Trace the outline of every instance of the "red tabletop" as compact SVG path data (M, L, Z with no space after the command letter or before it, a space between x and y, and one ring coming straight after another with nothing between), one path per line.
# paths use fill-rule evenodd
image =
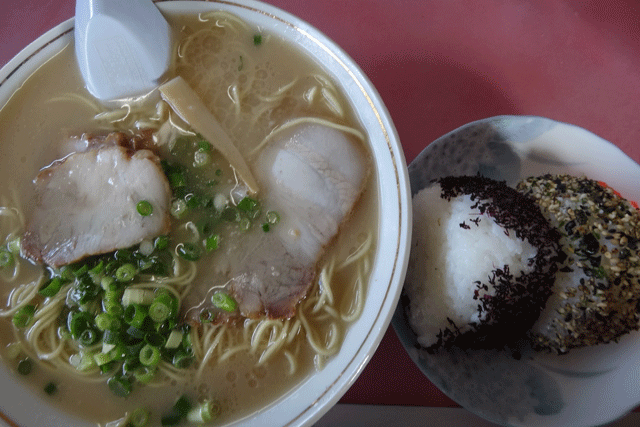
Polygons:
M392 116L409 163L430 141L468 122L501 114L537 115L581 126L616 144L636 161L640 159L640 2L629 0L539 0L488 0L480 2L461 0L379 0L357 1L333 0L269 0L268 2L304 19L334 40L355 60L377 88ZM390 326L375 354L356 382L340 401L344 403L457 406L422 376L411 361ZM0 13L0 66L4 64L37 36L74 15L74 0L4 0Z

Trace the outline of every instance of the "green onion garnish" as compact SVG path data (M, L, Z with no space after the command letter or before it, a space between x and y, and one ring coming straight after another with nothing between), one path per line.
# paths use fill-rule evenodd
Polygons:
M254 34L253 41L254 45L257 46L261 45L262 41L262 35L258 34L256 34L255 36Z
M0 250L0 268L5 268L9 267L13 264L14 260L12 253L6 250Z
M220 405L216 402L207 400L189 411L187 415L187 421L191 423L198 424L206 423L210 421L219 416L220 412Z
M51 395L55 394L57 391L57 386L55 383L51 382L46 385L45 384L44 390L46 394Z
M28 375L32 372L33 367L31 359L27 357L22 360L18 363L17 370L19 374L24 375Z
M21 239L20 237L16 237L12 239L7 243L7 250L11 253L15 255L19 255L20 254L21 246Z
M217 249L219 247L219 243L220 237L217 233L206 238L204 244L205 248L207 252L210 252Z
M185 242L177 245L176 250L177 254L183 258L189 261L196 261L200 258L201 254L200 247L193 243L189 242Z
M36 309L35 305L25 305L18 310L13 316L12 321L15 327L20 328L24 328L28 326L31 322L35 313Z
M172 203L170 211L171 215L178 219L185 215L187 211L187 205L184 199L177 199L172 202Z
M258 208L258 202L255 200L249 197L245 197L237 204L237 208L243 211L247 212L251 212Z
M228 312L232 312L236 310L238 306L236 301L232 297L227 294L223 292L216 292L211 298L213 305L218 308Z
M154 299L149 308L149 316L154 322L159 323L164 321L175 314L176 314L178 304L176 299L170 293L166 292L162 292L157 295Z
M175 349L179 347L182 342L183 334L183 332L176 329L172 329L170 333L165 344L165 348L170 349Z
M139 366L134 370L133 374L136 380L141 383L146 384L150 382L153 378L155 376L156 370L155 366L146 366L142 365L144 366Z
M125 377L120 375L117 375L110 378L107 382L110 389L115 395L122 397L126 397L131 393L132 389L132 384L130 380Z
M124 315L124 319L127 324L136 328L141 328L143 325L148 313L148 309L146 306L139 304L130 304L125 308Z
M137 268L132 264L128 263L121 266L116 270L115 277L117 281L124 282L128 282L133 280L137 273Z
M176 402L169 413L162 416L161 422L162 426L173 426L178 424L182 419L186 417L191 409L192 405L188 398L183 395Z
M51 297L55 296L62 287L64 283L63 279L59 276L53 278L47 282L45 284L42 288L38 291L41 296L46 297Z
M162 250L167 248L169 244L169 237L165 235L161 235L163 236L158 236L154 241L154 248L158 250Z
M149 216L153 212L153 208L152 204L148 201L146 200L142 200L137 203L136 208L138 213L143 216Z
M271 224L275 224L279 223L280 219L280 215L275 211L268 211L266 214L266 219L267 223Z
M128 418L128 424L126 425L130 425L133 427L144 427L148 425L150 417L150 415L148 411L142 408L137 408L133 410Z
M142 364L146 366L155 366L160 362L161 358L161 353L158 347L147 344L140 350L139 359Z

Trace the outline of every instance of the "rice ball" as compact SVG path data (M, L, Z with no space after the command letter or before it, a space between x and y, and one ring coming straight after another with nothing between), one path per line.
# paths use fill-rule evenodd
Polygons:
M616 341L623 335L639 328L640 288L640 212L626 200L602 183L583 177L545 175L527 179L517 185L517 189L535 200L551 224L562 233L561 242L566 258L558 271L551 298L531 332L534 347L563 354L571 349Z
M510 340L523 336L536 320L550 294L560 254L558 232L548 224L535 203L504 183L478 176L470 177L444 177L416 194L413 199L413 233L411 255L404 291L408 301L408 318L421 346L431 351L453 345L465 348L484 348L501 347Z

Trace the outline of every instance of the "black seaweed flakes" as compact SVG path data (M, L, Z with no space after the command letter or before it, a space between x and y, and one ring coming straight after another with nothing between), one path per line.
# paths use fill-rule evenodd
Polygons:
M459 195L469 195L474 203L472 208L493 218L496 223L504 228L506 233L515 232L516 237L527 241L537 249L537 255L529 262L534 267L531 273L514 275L507 265L495 268L487 282L494 288L494 295L487 295L488 285L480 282L475 282L474 299L478 299L478 310L483 321L473 324L469 331L463 332L451 322L450 328L446 328L439 333L437 343L427 350L434 352L439 348L448 348L455 346L462 348L500 348L521 338L530 328L537 319L551 293L555 275L559 261L565 257L560 248L560 233L548 223L533 200L501 182L479 176L462 176L460 177L447 177L437 180L441 187L441 197L449 201Z

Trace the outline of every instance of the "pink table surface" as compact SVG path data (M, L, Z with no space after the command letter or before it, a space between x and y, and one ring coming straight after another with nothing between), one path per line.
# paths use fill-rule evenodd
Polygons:
M408 163L433 139L471 121L502 114L543 116L583 127L614 143L638 163L640 156L640 2L628 0L553 0L528 1L487 0L480 2L461 0L379 0L357 1L333 0L269 0L268 2L302 18L332 38L355 60L377 88L394 120ZM457 406L427 380L413 364L390 326L375 354L358 379L343 397L341 403L441 406ZM74 14L74 0L4 0L0 13L0 66L4 64L36 37Z

